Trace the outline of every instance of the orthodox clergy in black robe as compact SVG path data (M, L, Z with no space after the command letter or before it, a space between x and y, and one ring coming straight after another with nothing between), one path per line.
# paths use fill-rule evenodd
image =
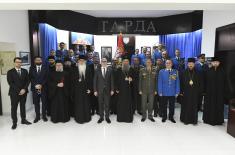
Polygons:
M69 83L68 89L69 91L69 95L70 93L68 100L69 114L72 118L74 115L74 102L71 96L71 90L72 86L70 81ZM73 66L71 59L72 58L66 57L64 59L64 72L65 70L68 74L69 79L71 74L72 68L72 64Z
M122 68L119 68L117 71L117 90L118 94L117 111L117 121L120 122L125 122L129 123L133 121L133 109L132 102L133 104L132 89L133 70L129 65L129 60L125 57L122 64Z
M181 108L180 120L185 124L197 124L198 120L198 103L199 97L202 93L203 88L202 77L200 73L201 72L196 71L194 67L195 65L195 59L193 58L189 58L188 61L188 67L181 75L181 93L182 97Z
M70 118L68 108L68 104L69 92L68 87L69 89L69 83L68 76L67 72L63 71L63 66L61 61L58 61L56 64L56 71L54 71L50 73L48 82L49 86L49 96L51 103L51 121L54 123L62 122L66 122L69 121Z
M54 72L55 70L55 57L53 56L49 56L48 59L48 79L50 75L50 74ZM46 106L47 111L47 115L50 116L50 114L51 102L49 98L49 93L47 88L47 108ZM46 86L50 85L48 84L48 82Z
M222 125L224 122L224 106L226 97L228 94L227 80L223 69L219 64L218 58L213 58L212 63L212 67L207 71L206 76L206 93L204 106L203 115L203 119L204 123L212 125Z
M76 122L81 123L85 123L90 121L91 119L90 97L90 94L92 90L92 83L91 70L88 65L86 65L85 57L84 55L80 55L79 57L78 64L76 67L74 67L71 73L72 91L72 96L74 100L74 117Z

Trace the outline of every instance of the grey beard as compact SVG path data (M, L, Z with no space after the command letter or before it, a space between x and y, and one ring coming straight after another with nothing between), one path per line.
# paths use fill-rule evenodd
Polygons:
M63 72L63 69L59 70L61 69L55 70L58 72Z
M129 65L123 65L122 69L124 72L128 72L129 70Z

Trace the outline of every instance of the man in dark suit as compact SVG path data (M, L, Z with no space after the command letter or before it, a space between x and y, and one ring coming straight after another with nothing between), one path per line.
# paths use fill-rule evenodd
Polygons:
M29 72L29 79L31 83L31 89L33 97L33 103L35 107L36 119L35 117L34 123L37 123L40 119L40 100L41 98L42 106L42 117L44 122L48 121L47 120L46 113L47 106L46 95L47 93L46 86L48 74L48 70L46 66L44 65L42 65L42 58L39 56L38 56L34 58L34 65L31 66Z
M68 56L68 50L65 49L65 43L63 42L62 41L59 45L60 49L56 51L56 59L59 60L65 61L64 60L64 58Z
M17 110L18 104L20 101L20 105L21 123L23 124L30 125L31 123L26 120L26 116L25 107L27 97L29 81L28 76L28 71L25 69L21 68L22 62L21 58L17 57L15 59L14 57L14 62L15 68L13 68L7 72L7 80L10 87L9 90L9 94L11 101L11 115L13 122L12 129L16 129L17 125Z
M89 94L92 96L90 96L91 104L91 114L93 115L96 114L94 113L99 114L98 99L95 95L94 97L94 93ZM94 56L93 59L93 63L89 65L91 69L91 72L93 78L95 73L95 72L100 66L100 61L98 57L96 56ZM91 85L93 86L93 80Z
M97 123L101 123L104 119L104 110L105 112L105 116L107 123L111 123L110 119L109 118L109 110L110 98L114 93L114 83L113 78L112 71L111 67L108 67L107 64L107 60L106 58L102 58L101 63L101 67L100 67L95 71L94 82L94 95L97 96L98 96L99 108L99 112L100 118Z

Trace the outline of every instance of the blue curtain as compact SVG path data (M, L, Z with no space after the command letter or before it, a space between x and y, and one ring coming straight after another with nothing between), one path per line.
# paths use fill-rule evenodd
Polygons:
M198 30L193 32L187 33L172 34L166 35L160 35L160 43L166 45L166 48L170 57L175 57L175 49L179 49L181 52L181 57L184 58L194 57L198 56L201 52L202 31L203 30Z
M44 61L46 61L47 58L49 54L50 50L55 49L53 50L57 50L57 29L52 26L49 25L44 23L40 23L39 26L39 30L40 44L40 48L42 53L41 54L43 55L41 55Z

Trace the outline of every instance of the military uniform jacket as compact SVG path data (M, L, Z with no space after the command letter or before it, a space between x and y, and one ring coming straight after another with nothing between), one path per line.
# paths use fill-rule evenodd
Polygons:
M152 67L150 71L148 71L146 67L140 70L139 77L139 91L140 91L144 94L146 94L151 93L149 94L156 92L157 78L157 71L155 67Z
M158 94L161 94L163 96L175 96L175 95L180 93L180 83L179 78L178 71L174 69L169 70L167 69L163 69L161 70L160 70L158 78Z

